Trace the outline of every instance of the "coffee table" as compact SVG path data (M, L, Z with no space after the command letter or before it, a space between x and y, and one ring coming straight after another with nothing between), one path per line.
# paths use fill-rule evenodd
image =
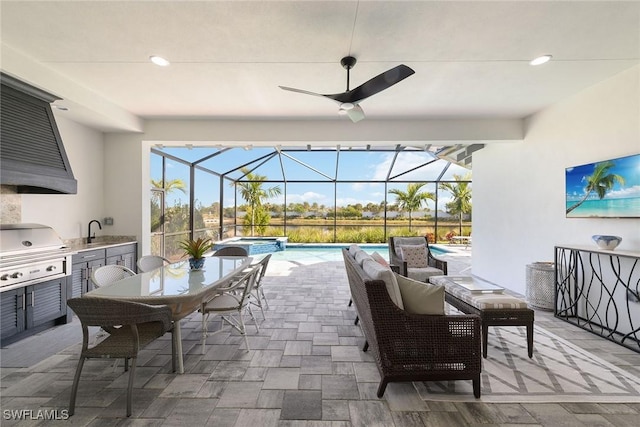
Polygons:
M433 284L445 286L445 301L459 310L467 314L476 314L481 317L483 357L487 357L488 326L525 326L527 330L527 345L529 359L533 354L533 333L534 311L529 308L525 300L504 293L504 289L474 276L433 276L428 279Z

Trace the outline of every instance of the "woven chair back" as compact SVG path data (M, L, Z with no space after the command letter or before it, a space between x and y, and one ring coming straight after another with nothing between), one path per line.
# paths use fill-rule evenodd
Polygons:
M91 275L91 279L96 288L102 287L131 276L137 274L125 266L119 265L107 265L98 268L93 271Z
M165 258L161 256L155 255L146 255L142 257L137 261L138 270L141 272L148 272L161 267L171 262Z

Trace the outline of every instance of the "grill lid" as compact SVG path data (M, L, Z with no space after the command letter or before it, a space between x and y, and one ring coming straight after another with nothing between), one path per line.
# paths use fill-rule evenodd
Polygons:
M22 224L0 224L0 255L4 256L16 253L29 253L62 248L65 244L55 231L50 227L45 225L28 223Z

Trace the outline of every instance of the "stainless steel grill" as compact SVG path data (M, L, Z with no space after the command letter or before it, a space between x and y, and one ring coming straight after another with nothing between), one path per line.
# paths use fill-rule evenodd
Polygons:
M71 274L71 255L66 249L62 240L51 227L39 224L1 224L0 229L0 292L63 277Z

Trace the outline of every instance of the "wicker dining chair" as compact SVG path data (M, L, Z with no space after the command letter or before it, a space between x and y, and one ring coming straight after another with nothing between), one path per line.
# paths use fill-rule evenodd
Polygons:
M139 271L143 273L159 268L165 265L170 263L170 261L162 256L154 255L145 255L140 258L137 262L137 266Z
M135 373L137 355L141 348L173 329L171 308L164 306L155 306L132 302L85 296L68 300L67 304L75 312L81 323L83 334L82 348L72 387L69 408L69 416L74 414L79 381L85 360L91 358L125 358L125 371L129 368L126 414L128 418L131 414L133 385ZM89 326L99 326L108 330L109 334L106 338L89 348ZM175 349L172 345L172 356L175 361ZM128 366L131 358L131 367Z
M137 273L126 267L121 265L106 265L93 270L91 276L91 280L93 283L95 288L106 286L116 281L122 280L127 277L133 276Z
M211 256L248 256L248 252L245 248L238 246L228 246L221 248L214 252Z
M212 298L207 301L202 303L200 310L202 314L202 351L204 352L205 341L208 335L208 322L210 314L220 314L222 320L220 329L214 333L222 332L225 322L238 331L244 338L247 350L250 350L244 321L243 312L247 310L254 322L257 331L259 332L259 327L251 310L249 299L257 277L261 268L257 265L244 271L241 276L235 278L226 286L218 288L218 292Z

